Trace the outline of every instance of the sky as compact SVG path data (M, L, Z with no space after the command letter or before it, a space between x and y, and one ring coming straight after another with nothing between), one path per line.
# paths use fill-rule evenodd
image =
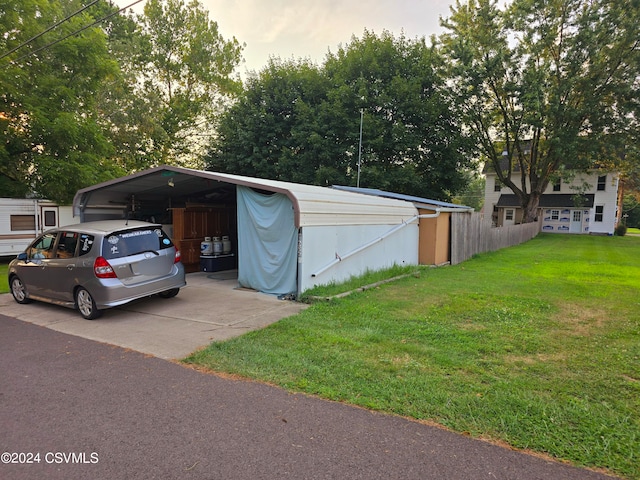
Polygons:
M365 1L339 0L199 0L209 12L209 18L217 22L220 34L227 40L234 37L244 46L243 55L245 61L237 71L243 75L252 70L259 71L267 64L269 57L279 57L283 59L309 59L318 64L322 63L328 51L336 52L339 47L349 43L353 35L361 37L365 29L380 34L384 29L398 36L402 33L411 39L440 33L439 17L448 17L454 0L371 0ZM122 8L135 0L114 0ZM145 3L141 1L136 8L141 9Z

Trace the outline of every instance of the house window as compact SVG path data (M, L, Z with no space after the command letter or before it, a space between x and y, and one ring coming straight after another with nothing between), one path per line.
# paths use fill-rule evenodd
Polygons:
M553 191L555 192L557 192L561 191L561 179L559 179L554 183L553 187Z
M600 205L595 207L595 212L594 221L597 222L601 222L603 221L604 207L603 205Z
M597 191L605 191L606 187L606 182L607 176L605 175L601 176L598 176L597 185Z
M494 187L494 192L500 192L502 186L500 181L497 177L495 180Z
M47 227L55 227L56 225L56 212L54 211L45 211L44 214L44 225Z
M10 227L11 231L35 230L35 215L10 215Z
M512 209L506 209L505 214L505 220L508 221L512 221L514 218L514 210Z
M581 212L580 210L574 210L573 213L573 221L576 222L581 222L582 219Z
M552 210L551 213L551 220L559 220L560 211L558 210Z

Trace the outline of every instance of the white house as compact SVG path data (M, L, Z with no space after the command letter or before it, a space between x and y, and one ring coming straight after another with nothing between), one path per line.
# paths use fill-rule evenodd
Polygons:
M565 233L600 234L613 235L618 216L618 198L619 174L603 171L594 171L589 173L578 173L569 181L559 181L549 186L540 199L539 216L542 232ZM486 169L484 212L492 214L492 222L494 226L504 226L521 223L522 217L522 209L515 194L507 187L502 184L492 170Z

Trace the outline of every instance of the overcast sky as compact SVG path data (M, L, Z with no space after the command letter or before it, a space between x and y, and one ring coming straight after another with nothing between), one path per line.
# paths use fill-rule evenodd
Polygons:
M225 39L235 38L246 45L243 51L245 62L240 68L240 74L250 70L262 70L271 55L285 59L294 58L308 58L320 64L329 50L336 52L337 48L350 42L352 35L361 37L365 28L379 34L385 29L397 36L403 32L408 39L440 33L439 16L446 17L450 14L449 7L455 0L370 0L366 1L340 0L199 0L210 13L210 18L218 23L219 31ZM115 3L122 7L130 4L134 0L116 0ZM143 7L144 1L137 6Z

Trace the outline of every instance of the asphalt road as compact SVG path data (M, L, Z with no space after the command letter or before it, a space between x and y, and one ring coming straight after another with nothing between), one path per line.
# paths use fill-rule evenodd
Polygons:
M258 383L229 379L200 372L150 355L62 333L0 314L0 454L0 479L32 479L204 479L208 480L277 479L524 479L602 479L610 477L500 447L412 421L301 395ZM8 460L33 463L4 463Z

